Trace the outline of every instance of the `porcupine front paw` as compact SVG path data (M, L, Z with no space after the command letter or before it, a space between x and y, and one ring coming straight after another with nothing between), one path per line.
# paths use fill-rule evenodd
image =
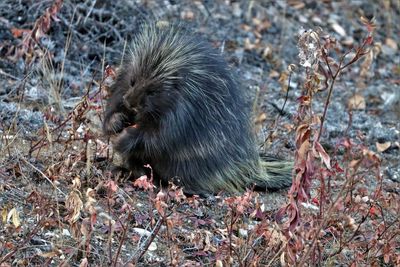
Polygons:
M135 127L136 126L128 126L130 127L126 127L113 138L112 137L113 148L117 151L122 155L124 159L127 159L131 154L135 154L141 146L140 147L141 142L140 133Z
M124 128L128 126L127 119L126 115L122 113L113 113L109 118L105 120L104 125L104 132L109 135L112 135L117 134L122 132Z
M125 163L123 166L115 165L111 166L110 169L113 179L119 182L124 182L130 180L134 181L135 180L140 177L144 175L148 175L145 168L144 167L137 164L136 166L132 166L132 162L129 166L125 166Z

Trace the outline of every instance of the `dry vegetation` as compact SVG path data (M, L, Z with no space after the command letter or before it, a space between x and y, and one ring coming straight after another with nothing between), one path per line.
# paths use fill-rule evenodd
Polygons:
M212 42L234 54L247 53L242 62L233 61L242 69L258 60L272 66L269 74L286 92L270 92L259 79L254 106L257 128L267 128L269 132L263 144L264 149L292 157L295 163L292 187L286 192L265 193L248 191L239 196L220 195L206 199L186 196L173 184L161 191L152 184L151 177L141 177L135 181L120 181L108 171L113 158L112 149L100 130L106 90L113 79L118 62L106 67L108 61L125 47L125 41L133 32L134 26L122 28L120 20L132 23L121 3L113 5L108 1L87 1L83 4L73 1L32 1L34 7L27 7L17 1L5 1L0 6L16 13L8 18L1 14L2 26L0 45L2 87L7 88L1 99L2 103L15 105L15 110L3 104L0 121L0 208L2 213L0 235L0 266L314 266L400 266L399 128L394 138L374 140L372 145L362 130L354 128L359 110L379 119L379 111L367 112L365 107L377 98L364 97L361 91L373 78L372 71L383 46L374 40L380 37L375 20L371 16L351 18L362 27L362 37L357 39L346 35L339 40L317 28L292 37L298 46L278 47L272 52L274 41L264 45L261 36L271 30L273 18L261 17L254 9L260 8L254 0L239 4L224 0L220 7L200 2L183 1L181 5L171 4L171 14L154 14L166 20L174 14L195 25L212 25L219 27L218 20L239 11L240 26L235 26L256 38L245 38L243 42L223 42L217 37ZM338 95L345 94L347 80L356 88L349 98L343 111L348 117L337 138L331 138L329 114L338 110L331 105L341 101ZM163 9L161 1L139 1L131 7L133 13L148 18L150 8L159 7L154 13ZM279 115L266 114L265 102L271 94L282 100L278 105ZM392 114L387 125L399 126L399 95L394 94L395 109L385 106ZM294 12L302 12L311 1L287 1ZM399 61L390 71L394 75L385 80L398 89ZM283 49L298 50L299 58L281 59ZM399 11L390 11L400 5L396 1L384 1L383 8L399 16ZM35 19L15 26L17 16ZM331 30L341 35L344 30L336 21ZM325 0L322 8L336 7ZM387 37L385 45L397 50ZM210 17L211 22L201 21L200 16ZM338 113L333 119L341 120Z

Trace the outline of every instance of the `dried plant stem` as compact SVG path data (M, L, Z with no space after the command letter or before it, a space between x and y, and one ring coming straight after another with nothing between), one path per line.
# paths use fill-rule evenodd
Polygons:
M112 220L108 220L108 234L109 232L108 241L108 250L109 258L108 256L109 263L111 266L113 262L112 251L112 240L114 233L114 229L113 224L115 224ZM111 204L112 196L113 192L110 187L108 187L107 194L108 194L107 199L107 204L108 214L112 214Z
M126 240L127 231L129 222L131 216L131 212L130 209L127 218L127 222L125 226L122 226L123 228L122 236L121 237L115 258L113 263L112 266L117 266L118 260L118 258L121 252L122 246L123 245L125 240Z
M161 217L157 222L151 234L146 240L143 246L142 245L135 255L140 254L136 257L135 262L136 267L138 263L141 260L145 253L148 249L150 245L158 234L161 228L161 227L165 221L165 217Z
M318 143L322 134L324 122L326 117L327 111L330 101L333 89L334 83L335 85L336 78L337 76L335 75L332 79L332 81L329 87L328 94L324 107L323 116L322 114L321 121L318 135L317 139Z
M46 216L42 216L36 225L34 229L32 229L32 230L28 236L24 239L22 243L16 246L12 251L7 254L2 258L0 258L0 265L3 266L3 265L1 264L5 262L14 255L20 248L24 246L35 236L42 226L42 222L45 220ZM4 266L6 266L5 264Z
M342 194L347 186L349 182L349 179L346 179L345 183L344 183L339 192L336 198L331 204L326 214L327 214L319 225L311 242L311 243L302 257L299 262L296 266L305 266L305 261L309 260L309 256L311 252L314 248L319 235L319 234L329 219L336 204L339 200Z
M165 226L167 238L167 242L168 250L170 258L170 261L172 264L173 260L173 248L170 243L171 239L171 234L169 228L168 222L169 221L165 220Z
M66 197L66 194L57 187L51 180L51 179L40 170L29 162L24 158L21 158L22 160L23 161L31 167L36 171L40 173L54 188L55 189L62 195L65 197Z
M282 116L285 107L288 99L290 87L291 80L292 74L294 72L290 71L289 73L288 82L285 98L284 102L281 109L279 116L277 120L278 120L280 116Z
M329 74L332 81L329 87L328 94L324 107L323 115L321 119L320 127L317 139L318 143L322 134L323 127L326 116L327 111L330 101L333 89L333 87L335 83L337 78L342 71L357 61L364 55L366 54L366 52L365 48L368 44L368 38L366 38L360 48L357 49L356 54L350 61L345 64L344 63L345 57L351 52L349 51L345 53L345 54L340 57L339 65L336 72L333 75L333 72L327 56L323 50L323 57L326 65L328 69Z

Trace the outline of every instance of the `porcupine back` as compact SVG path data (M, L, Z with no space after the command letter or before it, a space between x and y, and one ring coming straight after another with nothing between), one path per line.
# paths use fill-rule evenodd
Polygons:
M125 160L125 165L131 170L149 163L152 167L154 176L164 181L173 179L181 185L186 193L195 194L203 194L216 193L220 191L237 192L255 184L260 187L276 189L288 186L291 182L290 174L291 170L290 164L278 161L266 162L260 159L252 129L251 118L242 90L220 53L201 38L180 27L158 27L154 25L146 25L136 37L111 89L111 96L106 112L104 127L106 134L118 134L114 146Z

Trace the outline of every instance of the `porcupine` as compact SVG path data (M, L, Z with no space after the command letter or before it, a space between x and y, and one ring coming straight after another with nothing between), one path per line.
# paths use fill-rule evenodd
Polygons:
M291 185L291 163L273 160L267 163L258 153L249 110L246 106L244 94L224 59L217 50L199 36L191 34L181 26L166 26L146 25L134 39L130 48L130 52L121 65L116 78L110 89L110 97L107 104L103 126L106 135L115 137L113 147L124 158L124 166L138 175L142 172L144 164L150 164L154 177L165 182L174 179L183 189L185 193L206 195L216 193L220 191L239 192L254 185L260 188L276 190Z

